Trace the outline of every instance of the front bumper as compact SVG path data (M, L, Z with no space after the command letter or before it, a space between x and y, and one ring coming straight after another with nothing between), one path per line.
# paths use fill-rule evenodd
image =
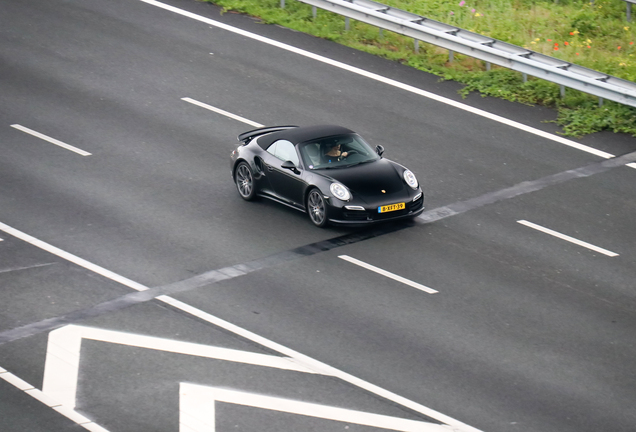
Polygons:
M416 217L424 211L424 197L421 193L418 198L405 203L405 209L384 213L378 213L378 207L362 206L355 206L361 209L346 209L347 206L337 207L330 205L328 212L328 218L331 223L342 225L366 225L380 222L393 221L408 218Z

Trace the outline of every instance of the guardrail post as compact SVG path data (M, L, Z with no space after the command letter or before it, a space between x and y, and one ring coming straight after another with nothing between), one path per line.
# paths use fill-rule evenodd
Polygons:
M486 62L486 71L490 71L491 69L491 64L490 62Z
M415 53L419 53L419 41L418 39L414 39L414 49Z
M631 22L631 6L632 6L630 2L626 2L627 6L627 21L630 22Z
M349 17L345 17L345 31L348 31L350 26L350 21Z
M280 7L284 9L285 7L285 0L280 0Z
M317 15L317 8L316 6L312 6L312 15L314 20L316 19Z
M599 99L599 103L598 104L599 108L602 107L603 103L603 98L601 97L597 98Z
M449 63L452 63L454 59L454 51L450 50L449 51Z
M522 82L525 83L526 83L528 78L527 79L527 75L526 73L522 73Z
M564 98L565 96L565 87L564 85L560 85L560 94L561 98Z

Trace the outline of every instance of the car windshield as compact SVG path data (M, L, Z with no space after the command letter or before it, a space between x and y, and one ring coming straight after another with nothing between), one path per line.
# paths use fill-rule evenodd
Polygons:
M363 163L375 161L379 159L377 153L358 135L352 134L323 138L300 144L299 147L300 154L306 167L313 170L320 169L343 168Z

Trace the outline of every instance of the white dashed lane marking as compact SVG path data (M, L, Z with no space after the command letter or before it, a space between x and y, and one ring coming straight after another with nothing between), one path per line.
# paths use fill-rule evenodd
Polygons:
M25 127L18 124L12 124L11 127L51 143L81 155L84 156L89 156L92 154L73 146L33 130Z
M264 127L264 125L254 122L245 118L221 109L190 98L189 97L185 97L181 99L186 102L190 103L217 113L233 119L247 124L252 126L258 128Z
M346 255L340 255L339 258L379 274L415 288L430 294L434 294L438 292L438 291L405 278L369 264Z
M611 257L615 257L619 255L619 254L613 252L588 243L544 227L524 220L516 221L521 224L553 236L564 240L600 253Z

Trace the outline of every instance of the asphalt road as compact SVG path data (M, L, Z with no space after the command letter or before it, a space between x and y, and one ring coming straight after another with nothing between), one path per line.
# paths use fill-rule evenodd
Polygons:
M0 19L0 381L0 431L163 431L210 430L227 431L424 430L562 432L601 431L630 432L636 429L636 223L636 169L623 166L599 168L604 160L595 150L619 156L636 151L634 138L606 133L563 142L549 110L475 96L461 100L456 84L334 44L190 0L167 0L177 11L139 0L2 0ZM359 132L373 145L384 144L387 157L410 167L425 189L427 212L414 222L370 229L314 228L305 215L267 201L242 202L229 175L229 155L238 134L262 124L341 124ZM392 279L355 263L361 262L403 278ZM210 111L184 97L226 112Z

